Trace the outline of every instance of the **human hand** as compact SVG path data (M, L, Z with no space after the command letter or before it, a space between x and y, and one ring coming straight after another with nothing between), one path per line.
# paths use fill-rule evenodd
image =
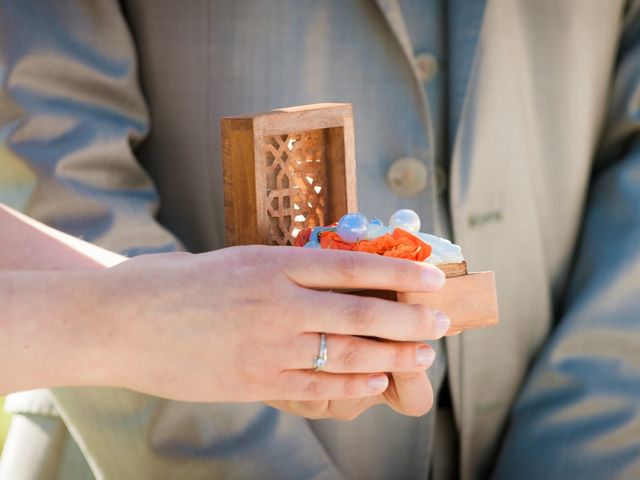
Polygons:
M101 273L102 289L106 297L100 310L101 326L95 337L95 353L88 362L94 383L117 385L173 399L192 401L252 401L281 399L303 401L354 399L384 394L392 404L402 406L399 394L405 386L403 376L394 375L390 389L386 371L402 372L414 378L424 378L424 369L433 361L433 350L419 341L442 336L448 327L447 322L438 322L435 312L425 307L325 291L343 288L368 288L404 291L433 291L445 282L442 272L431 265L361 253L282 247L247 246L230 248L203 254L162 254L137 257ZM311 366L319 344L319 332L326 332L329 346L329 361L323 372L313 372ZM429 382L407 382L411 387L422 391L430 398ZM384 343L361 336L388 339Z
M385 391L377 395L353 399L344 399L305 401L273 401L267 402L270 406L295 415L311 419L327 419L352 420L373 406L381 404L386 404L400 414L417 417L426 414L431 408L433 404L433 393L431 385L425 371L420 372L397 372L388 374L389 386Z

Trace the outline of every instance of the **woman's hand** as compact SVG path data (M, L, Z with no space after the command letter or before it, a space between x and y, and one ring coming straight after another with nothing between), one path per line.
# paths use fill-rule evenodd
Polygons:
M270 400L317 401L370 398L365 403L396 396L397 379L390 384L385 372L403 372L416 378L425 378L424 371L433 361L434 351L420 340L440 338L448 328L448 319L425 307L327 291L331 289L368 288L407 291L430 291L438 289L445 282L442 272L431 265L362 253L314 250L301 248L249 246L230 248L198 255L180 253L140 256L100 273L99 289L103 300L95 312L100 318L87 374L97 383L122 386L156 395L180 400L217 402ZM311 369L319 347L319 331L327 334L328 362L323 371L315 372ZM428 382L419 388L431 392ZM374 337L389 340L384 342L362 337Z

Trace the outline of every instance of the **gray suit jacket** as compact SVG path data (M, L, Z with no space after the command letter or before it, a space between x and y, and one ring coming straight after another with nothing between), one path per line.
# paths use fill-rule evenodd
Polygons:
M502 325L447 340L448 373L460 442L460 477L477 478L490 472L503 431L508 430L495 473L502 478L632 477L640 475L640 333L637 316L640 294L640 143L640 62L639 3L620 0L492 0L471 18L456 58L458 75L452 79L452 109L457 122L448 185L452 233L474 270L496 270ZM366 213L384 216L403 205L437 220L435 174L422 196L401 200L386 189L384 176L389 163L398 156L413 155L433 167L434 149L428 107L413 60L415 55L397 1L282 1L277 3L220 1L158 2L141 1L105 2L73 0L50 2L0 2L4 83L1 100L3 199L41 220L114 250L135 253L175 248L176 242L150 215L156 203L154 189L133 154L150 173L163 201L158 219L194 251L222 246L222 203L217 120L220 116L319 101L349 101L355 108L360 203ZM307 422L258 405L187 405L113 389L58 389L50 397L98 478L390 478L403 471L418 479L427 476L425 423L377 408L353 422ZM10 401L13 411L38 413L48 401L24 394ZM537 360L508 425L507 418L531 364L556 321L558 325ZM12 439L2 472L20 472L20 447ZM447 228L434 221L426 227L441 232Z

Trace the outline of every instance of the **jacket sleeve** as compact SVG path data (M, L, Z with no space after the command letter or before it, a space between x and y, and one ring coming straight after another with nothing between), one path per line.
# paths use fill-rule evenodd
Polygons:
M116 1L93 2L65 0L53 2L0 0L0 200L51 226L116 252L129 255L177 249L178 242L154 220L158 199L152 183L135 159L134 150L149 132L149 115L138 83L135 50L127 27Z
M138 84L134 46L117 1L76 1L0 0L0 200L53 227L125 255L175 250L179 243L154 220L158 198L151 181L134 158L134 150L150 131L147 108ZM133 427L144 423L158 399L119 389L79 389L72 388L18 393L7 397L6 409L15 414L50 418L62 415L97 476L103 475L101 463L118 465L122 456L117 447L140 451L144 449L144 432ZM9 438L12 448L4 453L0 473L12 478L23 475L27 470L14 470L17 464L31 465L28 471L40 471L34 464L41 462L44 469L68 463L63 461L45 462L54 453L57 434L44 441L26 443L12 426ZM50 470L43 473L48 479L57 475ZM99 424L108 415L110 421ZM97 444L102 437L105 445Z
M147 110L138 84L134 46L117 0L0 0L0 157L0 200L52 226L116 252L130 254L177 249L177 241L153 220L158 201L152 184L134 158L134 150L150 130ZM229 405L174 402L121 389L101 388L62 388L46 392L26 393L13 396L9 402L12 412L62 416L96 478L315 478L342 478L333 463L304 420L258 404ZM12 443L11 454L23 463L38 462L33 442ZM73 465L63 472L46 471L46 478L77 478ZM8 478L24 477L20 471L8 472ZM68 465L66 457L51 465Z
M546 479L586 478L593 479L640 478L640 1L629 4L612 86L611 103L599 156L595 164L589 199L585 211L583 230L566 299L557 326L534 366L512 414L512 418L495 471L495 478Z

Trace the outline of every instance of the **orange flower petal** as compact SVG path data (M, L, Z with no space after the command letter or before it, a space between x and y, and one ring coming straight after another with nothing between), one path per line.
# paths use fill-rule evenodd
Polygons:
M335 232L323 232L319 237L321 248L326 249L349 250L353 250L354 244L345 241Z

